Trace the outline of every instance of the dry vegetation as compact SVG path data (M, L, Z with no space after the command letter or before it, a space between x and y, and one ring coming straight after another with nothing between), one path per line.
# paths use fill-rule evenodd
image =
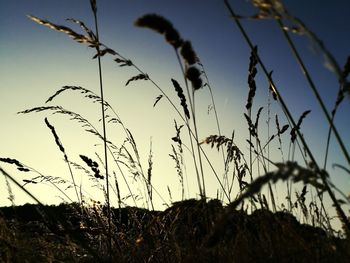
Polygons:
M109 56L122 68L131 67L137 73L125 82L149 81L160 93L153 104L154 108L160 100L166 100L178 115L174 125L176 134L172 139L170 158L174 160L182 189L182 201L174 203L164 211L155 211L153 201L155 195L159 195L152 183L152 148L148 158L148 169L143 169L135 139L116 112L103 96L102 70L97 73L100 79L100 94L78 86L63 86L45 102L50 104L63 93L78 92L87 100L101 105L102 132L83 116L60 106L45 105L25 110L19 114L50 112L67 116L70 121L78 122L85 132L92 134L104 143L104 153L93 157L80 154L82 164L71 161L54 125L45 117L45 122L70 171L70 181L57 177L47 176L13 158L0 158L1 165L13 165L22 173L36 173L36 177L19 182L0 166L0 171L6 178L8 194L14 206L0 209L0 258L2 262L339 262L347 262L350 257L350 220L343 208L350 203L345 194L335 194L336 188L323 164L318 163L301 133L302 124L310 111L306 111L296 120L289 111L288 105L273 82L272 74L265 66L256 47L240 22L244 17L236 15L228 0L223 2L251 49L248 72L248 95L245 109L243 113L248 129L249 154L245 154L235 142L234 137L221 134L219 117L216 111L214 98L205 70L190 41L182 39L181 35L167 19L157 14L146 14L135 21L136 26L153 30L162 35L175 51L184 80L170 79L179 100L175 102L152 78L129 59L100 42L98 32L97 2L90 0L91 8L94 18L95 30L90 29L81 21L69 19L80 26L82 33L78 33L71 28L53 23L33 16L29 17L32 21L68 35L75 41L86 45L93 50L101 70L101 56ZM329 125L328 145L333 134L350 166L349 154L333 122L339 106L349 91L348 77L350 69L350 59L342 69L319 39L299 20L289 14L279 0L253 0L258 14L248 18L259 19L275 19L308 80ZM318 45L335 70L339 81L339 93L332 112L328 112L290 36L294 31L309 37ZM262 107L255 109L254 100L257 86L255 79L258 70L265 75L273 102L279 104L288 123L281 126L279 115L266 117L273 120L275 132L266 139L259 134L259 121L263 118ZM199 139L196 115L196 93L202 91L205 86L209 89L215 114L218 134ZM26 188L26 184L39 184L44 182L52 185L68 203L57 206L44 206ZM105 196L103 203L87 199L75 181L76 172L84 172ZM273 141L289 145L289 157L297 152L305 162L302 166L291 157L280 163L270 159L269 144ZM184 164L193 165L200 198L184 200ZM14 183L39 203L35 205L15 206L11 187ZM207 198L204 166L216 177L219 186L217 199ZM208 146L219 151L223 158L224 172L221 176L209 159L204 150ZM119 125L124 132L126 140L120 145L116 145L106 137L108 125ZM143 198L148 207L136 208L137 195L127 179L131 173L133 179L143 185ZM324 195L329 196L342 227L340 233L334 230L331 217L324 205ZM285 184L288 190L286 206L280 207L275 201L276 190L273 186L279 182ZM65 191L66 187L73 187L76 197L72 198ZM130 191L127 197L121 196L120 189L121 185ZM111 208L111 197L117 200L118 208ZM184 160L184 151L191 152L191 160ZM126 205L126 199L132 200L136 207ZM234 183L238 185L238 193L233 190ZM257 174L258 166L264 173Z
M250 215L241 210L227 212L218 200L205 201L192 199L176 203L164 211L150 211L146 209L129 207L118 209L112 209L112 262L268 262L346 262L350 255L350 243L346 240L331 236L320 228L299 223L291 213L279 212L273 213L266 209L257 209ZM106 228L107 220L107 209L97 203L81 210L79 204L40 207L36 205L26 205L13 208L4 208L0 210L3 216L0 224L1 230L1 257L3 262L109 262L109 253L107 245L108 232ZM43 211L47 220L43 220ZM55 215L50 219L47 215Z

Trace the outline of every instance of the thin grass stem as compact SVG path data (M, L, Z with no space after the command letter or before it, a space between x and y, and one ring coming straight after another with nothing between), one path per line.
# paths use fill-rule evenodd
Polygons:
M198 147L199 147L198 136L195 118L194 99L194 91L192 94L192 98L189 90L188 81L187 81L184 68L182 63L178 52L176 48L175 50L174 48L178 62L181 69L182 75L183 75L187 93L188 97L193 120L193 125L195 130L195 134L194 138ZM190 126L188 118L186 116L186 120L189 133L189 136L194 164L197 177L197 180L199 188L201 198L205 198L205 189L203 188L204 184L204 181L201 182L199 175L198 167L196 157L194 153L194 148L192 139ZM203 169L201 161L201 157L199 152L198 150L199 155L198 157L199 159L202 178L203 180Z
M105 170L106 176L106 196L108 223L108 248L110 260L112 255L112 245L111 222L111 215L110 204L109 181L108 164L107 143L107 134L106 130L104 100L102 72L101 57L102 56L98 55L97 60L98 58L98 65L99 83L100 87L101 105L102 124L103 128L104 151ZM93 11L97 44L96 46L97 54L101 54L100 53L99 36L98 25L97 10L96 5L96 1L92 1L92 11Z
M303 74L305 77L319 104L323 113L324 114L329 125L334 134L339 145L349 165L350 165L350 156L340 135L334 123L333 119L330 115L319 93L317 88L312 79L310 74L303 61L291 38L290 39L289 33L285 30L284 29L285 27L281 19L276 20L289 46L301 69Z

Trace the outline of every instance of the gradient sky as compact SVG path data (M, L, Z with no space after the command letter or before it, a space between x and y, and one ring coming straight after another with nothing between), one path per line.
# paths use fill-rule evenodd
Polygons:
M80 30L77 26L65 21L66 17L84 21L89 26L93 25L89 1L53 0L49 1L35 0L1 0L0 5L0 122L0 157L14 158L46 175L58 176L70 180L68 170L50 132L43 122L46 116L57 130L71 160L83 164L78 154L85 154L96 159L94 152L102 153L102 148L91 135L85 134L77 123L70 121L64 116L53 116L48 113L17 115L18 111L44 104L47 98L63 85L77 85L98 92L97 62L91 59L94 54L92 50L74 42L65 35L36 24L27 18L29 14ZM243 116L248 90L246 82L250 51L235 24L231 19L222 1L158 1L154 0L144 1L119 0L115 1L97 1L101 41L135 63L163 88L177 104L178 100L169 79L182 80L175 53L159 34L133 26L135 19L147 13L157 13L169 19L184 38L191 41L207 72L214 94L223 134L229 137L235 129L235 140L242 150L247 151L247 125ZM171 151L170 138L176 135L173 124L174 118L181 122L175 112L163 98L154 109L152 105L160 93L147 81L137 81L125 87L126 80L138 73L133 69L118 66L106 56L103 60L104 83L107 100L116 110L125 124L133 134L139 149L144 168L146 170L151 136L154 157L153 180L155 187L168 203L167 185L171 188L174 201L179 199L180 187L173 162L168 156ZM328 127L318 105L275 22L244 20L243 23L254 43L258 45L259 53L269 70L273 70L274 79L296 120L306 110L313 110L302 125L302 131L317 159L321 164L324 156ZM323 1L316 0L300 1L285 0L285 4L290 13L300 18L323 42L342 67L350 53L350 25L347 20L350 4L349 0ZM323 57L313 49L309 40L303 36L293 35L296 44L327 106L332 108L338 91L337 78L324 65ZM208 89L202 89L196 95L199 135L202 140L208 135L217 134L213 112L207 115L207 107L211 103ZM98 105L89 103L76 93L72 92L61 96L54 104L79 112L97 125L100 111ZM262 134L266 132L267 102L267 83L258 67L257 85L258 89L254 104L253 112L263 105ZM348 149L350 149L348 117L350 113L349 100L345 99L335 121ZM49 186L34 185L27 188L48 204L60 202L59 193ZM350 176L338 169L334 169L329 165L329 170L335 183L348 193L350 185ZM188 159L189 190L185 197L199 197L191 161ZM231 3L239 14L251 15L256 12L248 1L236 0ZM332 139L330 163L346 164L336 143ZM118 128L111 127L108 131L108 139L120 144L125 137ZM209 197L215 197L218 186L212 174L207 172L208 193ZM33 175L17 172L12 166L1 163L2 167L11 173L17 180L28 179ZM10 205L5 180L1 179L0 205ZM31 201L14 187L16 205ZM283 124L285 120L278 105L271 105L272 114L279 114ZM282 161L275 143L272 151L273 161ZM207 146L208 154L215 164L220 156ZM101 198L94 189L87 189L92 198ZM68 189L67 194L74 200L74 192ZM284 144L287 157L288 135ZM163 201L155 196L159 208ZM143 190L136 184L135 191ZM125 196L128 191L121 189Z

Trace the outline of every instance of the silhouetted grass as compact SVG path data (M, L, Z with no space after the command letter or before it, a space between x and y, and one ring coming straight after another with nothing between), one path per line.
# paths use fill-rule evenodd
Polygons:
M332 177L326 168L330 136L334 133L346 160L350 163L347 150L333 122L339 105L347 94L350 59L342 70L320 40L298 19L290 15L280 1L251 1L259 13L252 16L238 16L229 1L223 0L228 11L251 50L247 78L248 94L242 120L247 126L247 145L236 145L234 133L228 136L221 134L220 119L208 77L190 41L184 40L171 22L159 14L146 14L135 21L136 26L150 29L162 35L174 51L184 80L169 79L178 97L176 101L145 72L132 61L101 42L98 32L97 1L90 1L95 24L95 31L87 27L84 22L72 18L68 21L79 25L83 33L78 33L71 28L32 16L28 16L32 21L67 35L77 42L86 45L94 50L93 59L97 59L100 95L83 87L65 85L47 99L46 103L52 103L64 93L79 92L84 99L101 106L102 134L89 120L78 113L59 106L40 106L18 112L22 114L45 112L60 114L81 125L83 131L95 136L104 144L104 155L88 156L82 152L79 156L83 164L71 162L55 126L45 118L45 123L51 133L69 168L71 181L45 175L14 158L0 158L1 163L15 166L20 173L36 173L35 177L23 179L23 186L0 166L0 172L5 176L9 197L14 207L0 209L0 235L1 261L6 262L51 262L55 261L74 262L185 262L268 262L348 262L350 247L350 221L342 206L350 201L332 182ZM164 211L155 211L154 202L155 196L168 204L152 184L154 159L151 140L148 158L148 170L143 169L137 144L132 133L124 124L121 118L103 96L103 75L101 59L108 55L120 68L131 67L137 72L125 82L125 86L136 85L140 80L150 82L161 94L155 99L154 108L161 99L166 100L175 111L179 120L174 125L176 134L172 139L170 158L174 160L181 188L181 201L173 203ZM302 69L325 115L329 128L325 161L323 165L318 163L301 131L309 110L304 111L297 121L272 78L272 72L267 69L258 51L242 24L241 19L275 19ZM331 115L327 111L314 83L288 32L297 32L307 35L316 43L335 69L340 85L338 97ZM210 92L218 133L198 139L196 96L198 92L204 92L206 85ZM31 184L39 185L49 181L68 203L55 207L46 207L24 186ZM185 168L191 163L184 157L187 152L191 157L198 186L200 200L190 199L185 200ZM263 72L269 85L269 91L273 101L269 101L268 110L254 104L257 85L255 78L258 72ZM85 173L104 195L104 202L85 198L81 185L76 184L75 172ZM16 207L10 184L16 184L40 205ZM330 196L338 218L342 224L342 234L337 237L331 223L331 213L326 210L323 197L326 193ZM125 137L121 145L107 139L107 130L112 125L121 126ZM206 193L206 177L213 173L219 186L217 198L209 198ZM210 147L222 152L223 162L223 173L208 157L205 150ZM277 203L276 197L278 193L274 186L281 181L287 188L287 205ZM271 116L270 103L278 103L288 123L281 125L279 115ZM275 141L279 146L279 151L282 162L270 158L270 144ZM265 119L269 130L267 138L261 134L259 123ZM70 187L74 188L77 200L76 204L66 191ZM142 187L141 194L128 180L129 176ZM305 165L298 164L294 158L296 152L303 158ZM114 196L118 202L119 209L111 208L111 200ZM145 207L137 208L138 199L144 200ZM284 154L283 145L289 144L288 155ZM121 187L122 180L128 190L126 195ZM285 27L284 21L292 22L294 27ZM241 150L249 145L249 155ZM132 199L134 207L128 207L128 199ZM111 160L116 166L116 171L111 167ZM303 220L309 224L301 224L297 221ZM187 134L182 133L183 126L187 130ZM275 125L271 125L270 120L274 120ZM341 167L348 172L349 167ZM171 191L168 187L171 202Z

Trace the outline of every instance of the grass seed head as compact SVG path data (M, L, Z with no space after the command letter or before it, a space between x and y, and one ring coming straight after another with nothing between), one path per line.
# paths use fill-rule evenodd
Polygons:
M196 63L198 59L196 54L192 47L192 45L190 41L184 41L181 47L181 54L183 58L188 64L188 65L192 65Z
M190 80L194 89L197 90L201 88L203 83L201 78L200 77L201 74L197 67L192 66L188 68L186 72L186 78Z
M188 119L190 119L190 115L186 101L186 98L183 92L183 90L181 86L179 84L175 79L171 79L172 82L176 92L177 92L178 98L179 96L181 103L181 107L182 105L185 114Z
M157 14L147 14L135 20L135 25L139 27L143 27L148 28L157 32L165 36L166 41L170 44L176 49L180 47L182 43L182 40L179 34L175 28L173 27L172 23L163 17Z

